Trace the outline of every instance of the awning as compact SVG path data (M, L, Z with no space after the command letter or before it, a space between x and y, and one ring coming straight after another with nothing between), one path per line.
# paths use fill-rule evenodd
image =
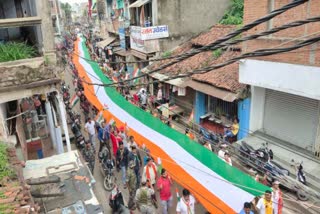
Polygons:
M215 86L204 83L199 82L194 80L187 80L189 81L185 81L183 85L184 87L188 87L192 88L197 91L199 91L203 93L223 100L228 102L232 102L238 98L238 95L232 92L215 87Z
M130 55L130 51L127 51L121 48L122 49L114 50L114 52L115 54L125 57L129 55Z
M147 60L148 59L148 55L144 53L131 49L131 54L136 57L140 59Z
M97 43L97 46L101 48L106 48L104 47L108 45L116 39L115 37L108 37L108 38Z
M133 3L130 5L129 4L129 8L140 7L145 4L151 1L149 0L137 0L137 1Z
M178 87L184 87L182 88L187 87L184 84L184 82L182 78L177 78L175 79L170 80L164 82ZM167 78L168 78L170 77L159 73L153 73L151 74L150 75L150 76L161 81Z

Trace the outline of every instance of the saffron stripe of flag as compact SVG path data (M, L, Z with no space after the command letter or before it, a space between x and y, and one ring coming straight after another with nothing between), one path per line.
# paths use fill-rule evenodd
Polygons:
M78 102L79 100L79 98L75 93L74 96L72 98L70 104L72 109Z

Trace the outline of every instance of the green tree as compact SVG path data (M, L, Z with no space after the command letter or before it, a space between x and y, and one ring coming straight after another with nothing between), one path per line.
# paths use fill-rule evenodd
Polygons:
M231 6L230 7L227 11L222 18L219 23L225 25L238 25L242 24L243 20L243 14L244 4L244 0L232 0Z

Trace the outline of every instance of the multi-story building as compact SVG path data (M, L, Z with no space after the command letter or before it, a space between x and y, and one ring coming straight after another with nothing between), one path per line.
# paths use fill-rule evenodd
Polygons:
M251 85L251 103L249 131L254 133L255 139L250 138L248 142L252 141L252 145L260 146L261 139L265 142L269 142L275 151L275 156L290 165L292 158L297 161L304 160L306 171L319 178L320 172L315 160L320 158L320 92L319 88L320 76L320 59L319 42L312 45L292 51L270 56L244 60L240 64L240 74L239 79L241 83ZM311 23L305 25L293 28L287 29L269 36L250 41L244 43L242 51L247 52L263 48L277 48L291 46L297 43L320 35L320 23ZM286 24L293 21L302 20L319 15L320 0L311 0L291 10L290 10L267 22L259 25L246 34L253 34ZM283 0L279 1L271 0L244 0L244 24L250 23L260 17L264 16L272 10L279 8L293 1L290 0Z
M199 1L187 0L183 1L169 0L106 0L98 0L96 5L100 23L101 33L104 40L97 45L103 49L116 39L121 41L111 45L112 52L116 55L115 59L120 61L125 60L129 61L147 59L160 55L186 41L195 35L207 29L219 21L228 7L230 2L223 0L211 0ZM127 64L127 70L132 74L138 68L146 67L148 63L140 64Z
M70 144L64 109L64 105L59 94L59 88L60 80L56 63L56 56L54 44L54 31L52 27L52 18L50 12L49 1L44 1L4 0L0 2L0 37L2 49L1 57L0 70L0 138L2 142L11 143L17 147L18 155L20 159L32 159L50 155L56 152L51 149L55 148L58 153L63 152L62 135L62 131L65 135L69 151L70 149ZM7 51L3 51L5 47Z
M49 0L51 10L51 14L53 26L56 35L61 35L61 11L60 4L59 0Z

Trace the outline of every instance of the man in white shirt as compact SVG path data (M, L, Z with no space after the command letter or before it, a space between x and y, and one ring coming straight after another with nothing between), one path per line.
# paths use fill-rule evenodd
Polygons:
M183 196L178 203L176 209L177 214L195 214L195 205L196 201L194 197L190 194L189 190L185 189L183 189L182 194Z
M140 96L141 103L142 109L144 109L145 110L147 106L147 95L145 91L143 90Z
M95 123L92 119L91 121L91 118L88 118L86 125L85 123L85 129L87 133L88 131L89 138L89 142L94 146L92 147L96 148L95 141L96 130L95 127Z
M270 190L266 190L264 196L265 197L260 198L258 202L255 207L259 214L274 214L274 208L272 200L272 194Z
M218 151L218 157L222 159L223 161L225 158L224 156L225 152L227 152L226 147L227 149L227 145L226 144L222 144L220 147L222 148Z

